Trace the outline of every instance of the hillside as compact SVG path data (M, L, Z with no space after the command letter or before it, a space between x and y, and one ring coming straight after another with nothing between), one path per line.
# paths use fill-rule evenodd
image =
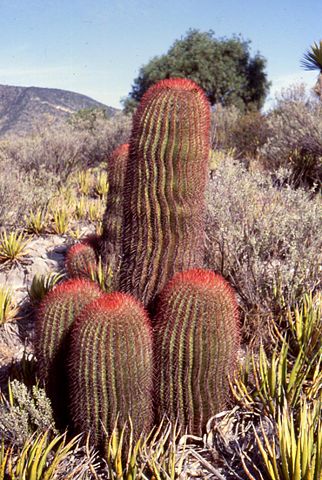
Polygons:
M106 110L109 115L113 115L116 111L114 108L107 106L84 95L64 90L48 88L12 86L8 85L0 85L0 138L12 133L22 135L37 130L47 124L51 124L59 122L81 109L90 108L101 108Z

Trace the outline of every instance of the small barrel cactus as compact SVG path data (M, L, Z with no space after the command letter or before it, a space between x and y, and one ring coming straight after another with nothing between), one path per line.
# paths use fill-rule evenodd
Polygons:
M69 363L69 377L71 413L75 431L90 431L92 443L101 447L104 441L104 431L110 434L118 421L120 428L131 419L133 424L133 436L137 439L141 433L149 431L153 420L152 391L153 360L152 355L152 330L149 319L142 305L130 295L116 292L104 295L87 306L74 324L72 330Z
M122 144L114 150L108 164L108 169L109 191L107 199L107 205L103 219L103 230L99 248L99 252L105 265L113 271L113 288L118 289L118 275L121 257L121 237L123 221L123 204L124 180L129 152L129 144Z
M153 322L155 329L155 363L157 383L156 394L156 408L159 419L165 414L173 421L178 421L183 431L187 428L189 433L201 435L208 419L213 415L225 408L229 390L228 377L234 370L239 344L239 325L236 299L233 290L221 276L210 271L198 269L176 274L161 293L156 303L156 314Z
M192 80L173 78L159 81L145 93L133 119L133 129L130 141L129 154L124 186L124 220L122 232L122 259L120 273L120 289L137 297L146 305L153 301L155 296L176 271L203 266L204 243L205 189L208 171L210 111L209 103L203 91Z
M35 348L40 379L45 385L47 393L52 402L57 418L65 418L64 412L66 409L66 357L69 346L68 343L71 325L84 307L90 302L102 295L102 291L95 283L82 279L72 279L58 285L45 296L40 305L36 316L35 333Z
M66 258L66 268L68 275L72 278L84 278L91 279L93 275L97 269L97 258L96 253L94 249L90 243L86 242L80 242L70 247L67 253Z

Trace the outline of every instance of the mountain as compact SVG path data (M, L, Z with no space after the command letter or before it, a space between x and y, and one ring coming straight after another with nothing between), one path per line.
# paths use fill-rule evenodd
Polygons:
M113 115L118 109L107 106L84 95L64 90L48 88L12 86L8 85L0 85L0 138L12 133L22 135L35 131L47 124L57 123L67 119L70 115L82 109L95 108L105 109L108 115Z

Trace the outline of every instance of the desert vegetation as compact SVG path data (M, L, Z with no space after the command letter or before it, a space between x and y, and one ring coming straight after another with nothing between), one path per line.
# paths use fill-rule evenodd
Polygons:
M322 469L322 436L321 413L322 396L321 243L321 205L322 115L320 99L310 97L301 86L287 89L268 113L215 104L211 110L204 92L189 79L160 81L146 92L133 118L120 113L108 119L98 111L84 111L72 117L63 128L53 127L25 138L8 138L0 143L0 203L0 279L8 279L11 272L28 270L37 256L32 242L55 238L68 247L64 266L60 271L35 275L26 287L24 299L18 301L13 284L0 284L0 433L0 479L158 479L192 478L282 480L320 480ZM9 351L17 342L23 352L17 360Z

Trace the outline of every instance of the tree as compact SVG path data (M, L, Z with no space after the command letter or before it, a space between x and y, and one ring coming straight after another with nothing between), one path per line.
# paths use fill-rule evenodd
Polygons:
M165 55L154 57L144 66L140 69L138 77L134 81L132 90L124 101L125 111L131 111L148 88L161 79L173 77L186 77L195 81L206 93L212 105L219 103L226 106L234 105L243 110L254 110L262 107L270 85L265 72L266 60L258 53L252 58L250 54L250 42L238 37L216 39L213 31L202 32L191 28L183 39L176 40Z
M320 40L319 44L315 42L311 47L311 49L306 52L301 62L302 66L307 70L319 70L319 75L316 84L314 88L315 93L319 96L320 100L322 100L322 40Z

